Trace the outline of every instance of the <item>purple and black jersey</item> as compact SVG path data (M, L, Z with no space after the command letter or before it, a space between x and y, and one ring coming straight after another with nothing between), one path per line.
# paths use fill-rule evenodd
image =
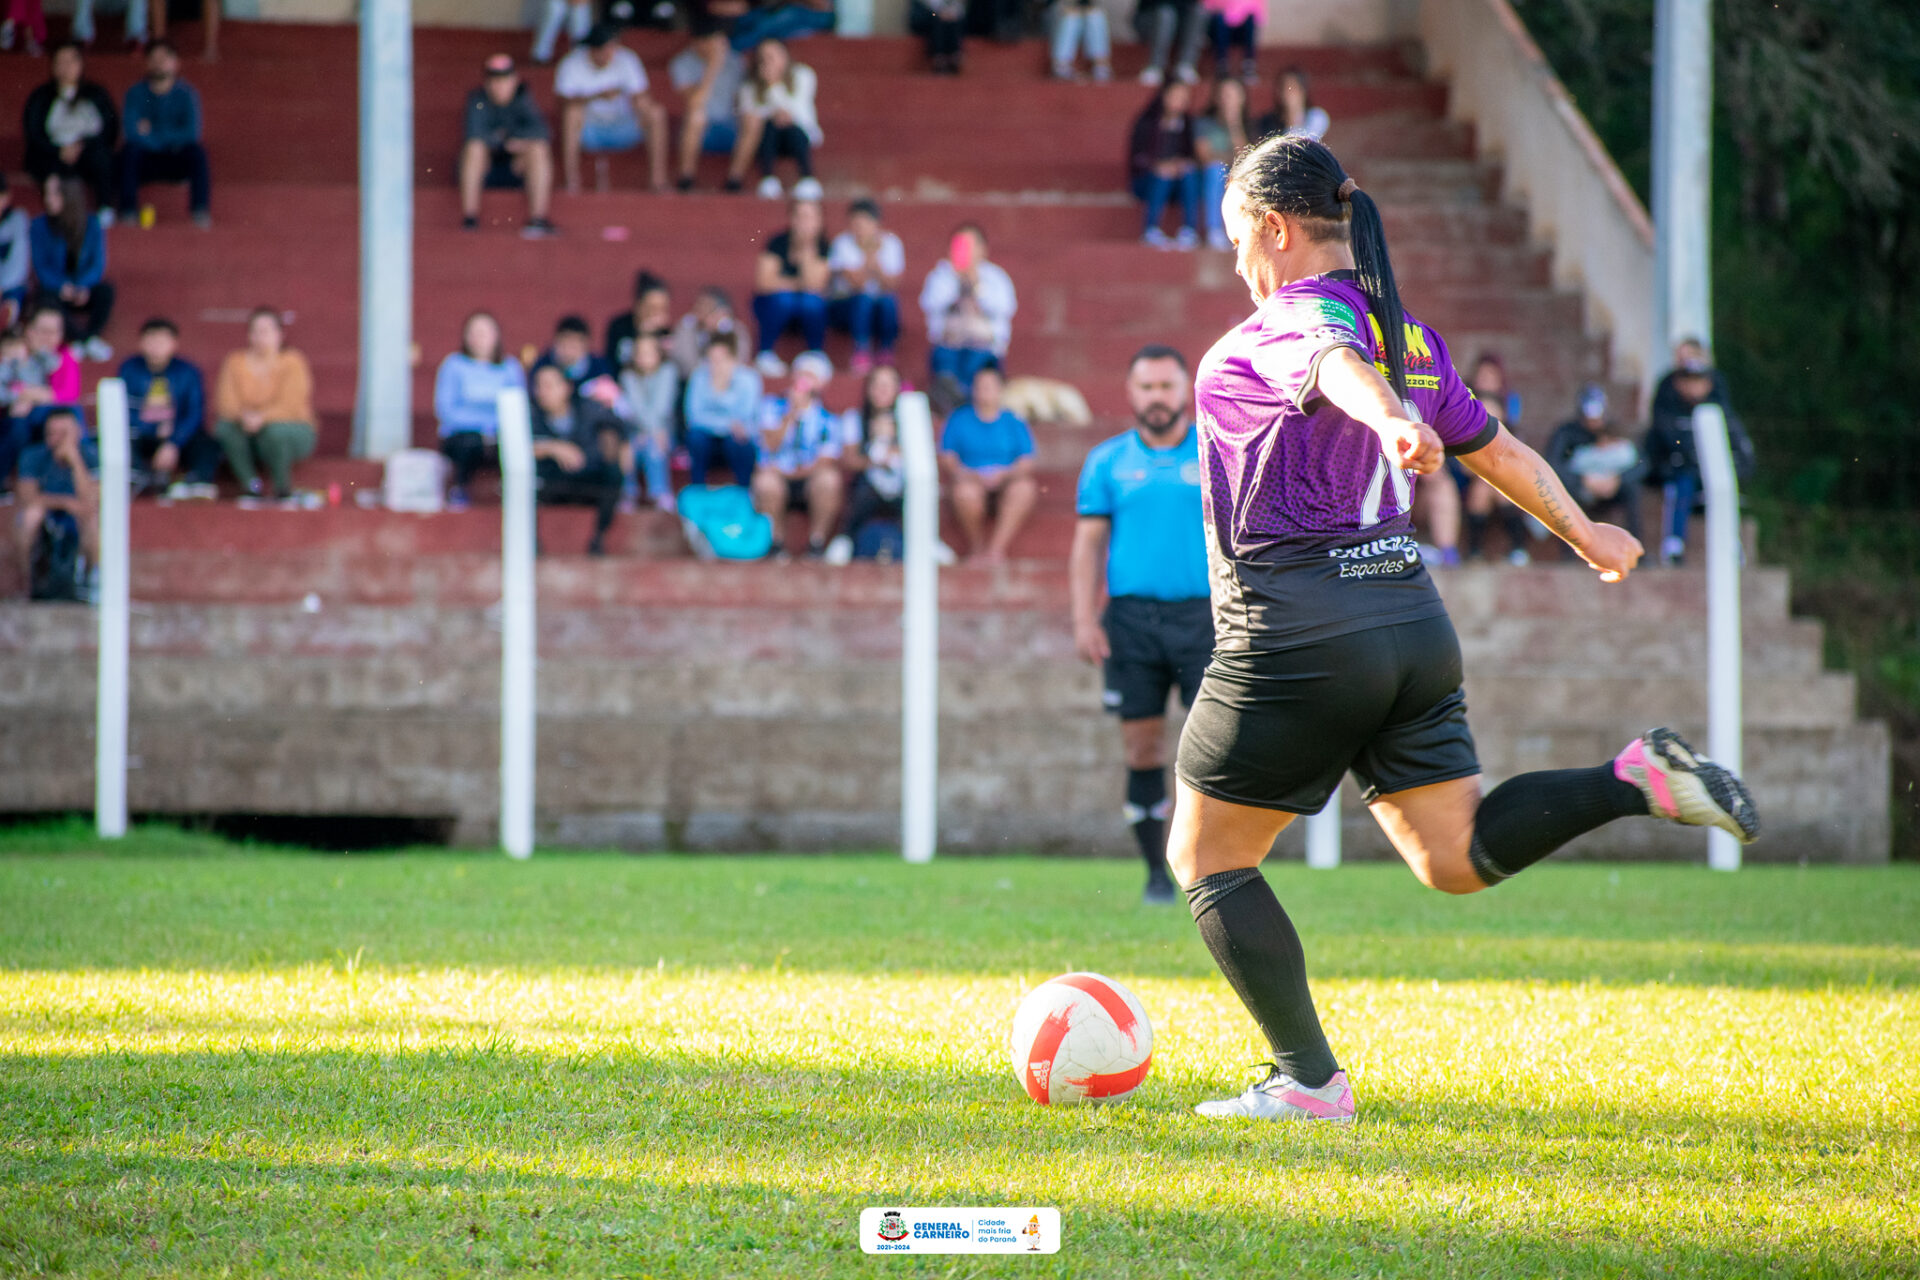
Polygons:
M1281 648L1445 613L1419 557L1410 515L1415 477L1390 463L1377 435L1317 394L1319 363L1336 348L1349 347L1370 356L1386 377L1385 351L1377 319L1348 271L1300 280L1272 294L1251 316L1216 343L1199 366L1195 389L1217 644L1221 650ZM1491 442L1499 427L1463 384L1438 333L1408 316L1405 323L1406 381L1411 410L1436 431L1451 454L1471 452Z

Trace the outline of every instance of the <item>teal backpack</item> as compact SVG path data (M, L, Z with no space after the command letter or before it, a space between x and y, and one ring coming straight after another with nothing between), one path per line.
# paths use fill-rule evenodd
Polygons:
M771 519L754 509L748 488L736 485L722 487L688 486L677 495L677 509L683 520L686 536L696 554L705 559L752 560L766 557L773 547L773 529Z

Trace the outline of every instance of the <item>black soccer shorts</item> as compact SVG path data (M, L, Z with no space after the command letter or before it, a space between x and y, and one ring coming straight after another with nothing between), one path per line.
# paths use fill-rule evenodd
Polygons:
M1125 721L1165 715L1169 692L1177 683L1185 707L1192 708L1213 650L1213 620L1208 599L1165 601L1124 595L1110 600L1103 621L1111 650L1104 664L1104 706Z

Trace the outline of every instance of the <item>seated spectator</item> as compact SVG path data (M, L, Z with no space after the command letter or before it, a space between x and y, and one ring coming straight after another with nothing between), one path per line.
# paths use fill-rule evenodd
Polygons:
M166 491L171 498L214 498L213 483L220 459L220 447L205 428L205 389L200 368L178 355L179 330L170 319L155 317L146 321L139 333L139 354L124 361L117 372L126 385L132 458L136 468L145 472L148 486Z
M1199 243L1201 178L1196 158L1191 88L1182 82L1164 86L1136 118L1130 133L1129 170L1132 193L1144 206L1142 242L1153 247L1191 249ZM1160 225L1169 198L1178 193L1183 221L1175 237L1168 237Z
M833 372L829 359L820 351L809 351L796 358L787 396L765 396L760 409L758 464L751 481L755 506L772 520L777 547L788 508L803 510L808 515L808 554L816 559L824 556L829 538L838 524L844 498L844 479L840 469L841 423L820 401Z
M905 250L898 235L882 227L879 204L870 199L860 199L850 207L847 228L833 239L828 258L833 296L828 308L828 322L849 332L855 344L851 367L855 375L864 375L876 359L891 363L900 328L897 292L905 267Z
M748 51L769 40L789 41L834 30L835 12L833 0L773 0L769 3L753 6L737 20L729 38L734 51Z
M763 383L754 369L740 365L736 334L716 333L708 338L703 360L689 379L684 412L691 484L707 485L709 470L717 464L727 467L736 485L750 486L758 455L756 435Z
M1214 74L1217 81L1224 84L1233 77L1229 64L1230 54L1237 48L1239 56L1239 79L1247 85L1255 83L1258 76L1257 59L1258 25L1265 12L1265 0L1200 0L1206 13L1214 60Z
M578 393L596 379L613 377L614 370L605 359L592 351L590 331L584 319L577 315L566 315L558 321L550 347L534 362L532 372L537 373L540 368L551 365L559 367Z
M17 39L24 35L24 50L29 57L36 57L42 54L47 38L47 26L41 0L8 0L4 21L0 21L0 51L11 51Z
M537 29L531 53L532 61L539 65L546 65L553 62L563 26L576 49L590 38L595 26L592 0L546 0L544 13Z
M633 462L629 466L629 477L635 467L644 476L647 496L661 511L675 509L669 468L678 433L681 381L678 368L665 358L665 347L657 333L647 332L630 341L628 361L620 373L621 396L631 428Z
M992 562L1003 561L1013 540L1034 509L1039 493L1033 462L1034 444L1027 424L1002 406L1004 379L998 365L985 365L973 377L971 403L960 407L948 418L940 439L940 460L949 499L967 542L968 553ZM990 515L994 523L989 536L988 522Z
M944 381L952 399L960 399L981 367L1004 359L1010 342L1012 319L1018 307L1015 289L1005 270L988 260L988 243L983 229L969 222L955 230L947 257L938 262L925 279L919 301L931 345L930 373L937 383Z
M763 174L757 191L762 198L777 199L785 193L775 168L782 157L794 160L800 180L812 178L812 150L824 141L815 106L817 76L811 67L793 62L784 42L768 39L755 46L749 58L747 74L739 90L737 100L738 135L726 185L729 192L741 189L749 162L757 163Z
M12 189L0 173L0 329L10 328L19 321L24 311L30 282L31 247L30 220L26 212L14 204Z
M96 207L110 212L116 207L113 200L113 156L119 136L118 115L109 91L84 76L84 58L79 46L69 41L53 48L50 79L27 96L21 121L26 139L25 166L36 183L43 186L50 177L78 178L87 185Z
M33 307L58 306L66 318L68 333L85 360L109 361L113 351L100 336L111 315L115 295L114 286L103 277L107 263L106 240L101 218L89 208L87 189L78 179L53 176L46 181L42 215L30 224L31 255L35 280Z
M899 526L903 520L905 478L896 411L902 383L898 371L890 365L877 365L867 374L860 405L847 411L843 419L841 457L843 469L853 475L848 504L847 533L830 545L827 560L841 564L855 556L870 558L879 553L879 547L902 538ZM893 540L877 537L876 523L891 521Z
M1229 252L1233 246L1225 230L1222 210L1228 170L1234 157L1250 143L1246 118L1247 94L1243 83L1223 77L1215 83L1211 110L1194 120L1194 149L1200 177L1200 202L1206 221L1206 242L1209 249Z
M1528 516L1482 478L1471 476L1464 480L1463 506L1467 531L1467 559L1484 559L1484 539L1491 520L1498 515L1509 538L1508 562L1517 565L1530 563ZM1479 355L1467 380L1468 387L1482 403L1488 413L1515 430L1519 426L1520 397L1508 388L1503 361L1490 351Z
M529 90L518 78L512 57L498 53L485 60L483 85L470 93L465 112L465 139L459 161L459 179L464 229L478 229L483 189L526 188L529 214L522 235L533 239L552 235L556 231L548 217L553 176L549 129Z
M921 15L926 23L925 40L929 70L935 75L958 75L962 69L963 40L967 15L966 0L925 0Z
M57 407L79 405L82 387L81 368L72 350L65 343L65 319L59 308L44 307L29 312L25 327L8 332L0 342L0 395L5 398L6 416L0 427L0 486L4 486L13 476L18 457L40 436L45 418Z
M780 377L787 368L774 349L790 325L801 328L806 351L817 351L824 347L828 314L827 292L830 281L830 246L824 231L824 215L818 201L796 199L790 204L788 227L767 242L756 258L753 309L759 333L759 349L754 365L763 377Z
M1205 31L1197 0L1142 0L1136 11L1135 24L1149 48L1147 64L1139 78L1143 85L1158 87L1170 79L1190 85L1198 81L1197 65L1200 43Z
M130 222L140 221L139 188L145 182L186 182L189 186L189 207L195 226L210 227L210 171L202 137L202 114L198 92L179 78L179 54L168 41L155 41L146 52L146 78L128 89L125 102L126 141L120 152L119 185L120 216Z
M499 324L491 313L477 310L467 318L462 329L461 348L443 359L435 377L434 402L441 452L448 458L453 473L447 508L457 512L469 508L471 479L483 465L497 465L499 420L498 397L504 390L526 388L526 376L518 360L504 349Z
M532 438L538 499L541 504L590 505L596 508L596 519L586 553L593 556L605 555L604 539L617 511L623 482L618 458L625 441L625 427L613 412L590 398L580 396L559 367L551 364L535 368L532 386Z
M21 457L15 494L17 505L17 545L24 581L32 582L33 563L43 531L77 533L81 551L89 563L97 564L99 551L98 454L94 440L84 438L77 411L63 406L47 415L44 442L29 447Z
M667 188L667 119L665 109L648 94L648 80L639 55L621 43L617 29L601 23L560 62L555 75L555 92L562 102L563 168L567 191L575 193L581 190L580 165L582 152L600 153L632 150L644 140L648 150L651 189L659 192Z
M1643 452L1649 468L1649 482L1663 488L1661 565L1675 568L1684 563L1687 526L1703 492L1692 414L1701 404L1717 404L1726 415L1729 440L1738 477L1748 478L1755 468L1752 444L1730 405L1726 380L1714 367L1702 341L1689 337L1675 345L1675 366L1656 386Z
M1637 499L1648 470L1637 446L1617 432L1609 417L1607 392L1597 383L1589 382L1583 388L1576 417L1558 426L1544 454L1570 494L1588 515L1616 523L1637 539L1641 534Z
M1051 68L1055 78L1067 80L1076 78L1076 57L1082 51L1090 65L1092 79L1099 84L1111 79L1110 31L1106 11L1097 0L1056 0L1053 19L1054 29L1051 38Z
M247 325L247 348L228 354L217 377L215 395L216 434L229 466L251 497L264 493L259 471L264 466L275 498L286 502L295 498L291 477L293 465L313 453L316 437L315 417L311 403L312 379L309 365L302 353L284 347L285 334L278 311L262 306L251 313Z
M725 33L735 19L746 11L746 0L696 0L690 9L693 43L669 64L669 78L683 100L678 189L684 191L693 188L701 154L732 156L738 137L738 97L746 72L746 57L732 50ZM731 17L720 14L722 8L731 11Z
M703 360L708 340L716 334L736 335L740 330L728 292L717 286L707 286L697 294L691 310L677 322L668 341L669 355L680 372L684 383Z
M630 361L632 344L637 335L648 334L666 340L673 334L672 297L667 281L643 268L636 276L633 302L628 309L610 318L606 330L604 361L611 369L620 370Z
M124 0L125 23L124 30L124 43L129 52L137 51L148 42L150 7L160 12L163 27L166 0ZM94 15L95 0L77 0L71 30L74 39L89 47L93 45L97 31Z
M1273 106L1256 121L1253 131L1253 141L1257 142L1277 133L1323 139L1330 125L1328 113L1312 103L1309 76L1299 66L1289 66L1276 76L1273 87Z

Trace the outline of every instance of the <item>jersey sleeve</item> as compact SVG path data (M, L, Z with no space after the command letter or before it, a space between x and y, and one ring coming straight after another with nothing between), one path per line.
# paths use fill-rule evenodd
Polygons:
M1362 334L1354 308L1338 298L1306 295L1276 301L1262 325L1249 359L1254 370L1270 387L1301 407L1314 398L1320 364L1326 356L1343 347L1353 349L1370 358L1372 345Z
M1436 401L1429 424L1440 437L1447 453L1454 456L1476 452L1491 443L1498 433L1500 425L1466 386L1454 366L1444 341L1436 331L1426 329L1429 344L1434 353L1439 385L1436 392Z
M1103 446L1092 451L1084 462L1079 478L1076 496L1076 511L1079 516L1112 518L1113 504L1110 477L1111 450Z

